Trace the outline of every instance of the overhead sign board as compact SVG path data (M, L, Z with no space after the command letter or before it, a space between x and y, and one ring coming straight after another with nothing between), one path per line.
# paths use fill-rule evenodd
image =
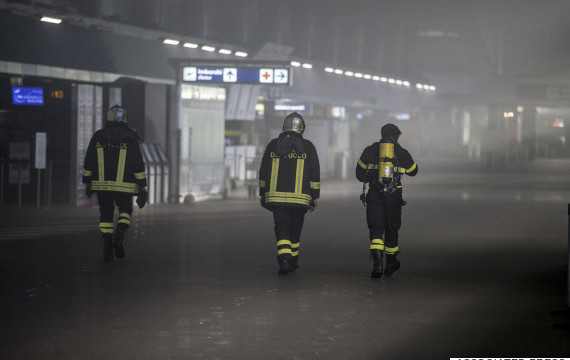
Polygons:
M218 67L210 66L184 66L182 69L182 81L187 82L205 83L250 84L290 85L291 76L289 68L279 67L272 68L268 67L240 67L230 66L226 67L222 66Z

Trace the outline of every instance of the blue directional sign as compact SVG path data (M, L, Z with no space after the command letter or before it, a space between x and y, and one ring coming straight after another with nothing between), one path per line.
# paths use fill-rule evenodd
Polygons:
M43 88L33 87L17 87L13 86L12 89L12 101L14 105L44 105Z
M219 67L197 66L185 66L182 70L182 80L185 82L220 83L257 84L290 85L290 70L287 68L272 68L266 67L262 68L248 67Z

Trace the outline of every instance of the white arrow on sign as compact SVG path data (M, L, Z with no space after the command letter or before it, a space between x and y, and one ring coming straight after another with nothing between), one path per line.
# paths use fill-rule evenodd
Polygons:
M223 82L237 82L237 68L224 68L223 71Z

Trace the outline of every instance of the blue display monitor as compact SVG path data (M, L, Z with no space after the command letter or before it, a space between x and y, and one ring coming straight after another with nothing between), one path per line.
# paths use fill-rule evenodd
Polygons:
M43 88L37 87L18 87L14 86L12 89L12 101L13 105L31 105L40 106L44 104Z

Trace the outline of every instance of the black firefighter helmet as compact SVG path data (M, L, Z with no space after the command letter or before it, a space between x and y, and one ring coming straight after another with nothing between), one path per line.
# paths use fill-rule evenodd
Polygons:
M106 119L107 117L107 121L115 121L125 123L127 122L127 114L126 109L125 109L120 105L116 104L116 105L111 106L107 112Z
M381 127L381 138L385 140L392 140L396 143L399 137L402 133L399 128L395 125L391 123L389 123Z
M295 112L293 112L286 116L284 120L283 127L283 131L293 131L302 135L304 133L305 129L305 122L303 118L299 113Z

